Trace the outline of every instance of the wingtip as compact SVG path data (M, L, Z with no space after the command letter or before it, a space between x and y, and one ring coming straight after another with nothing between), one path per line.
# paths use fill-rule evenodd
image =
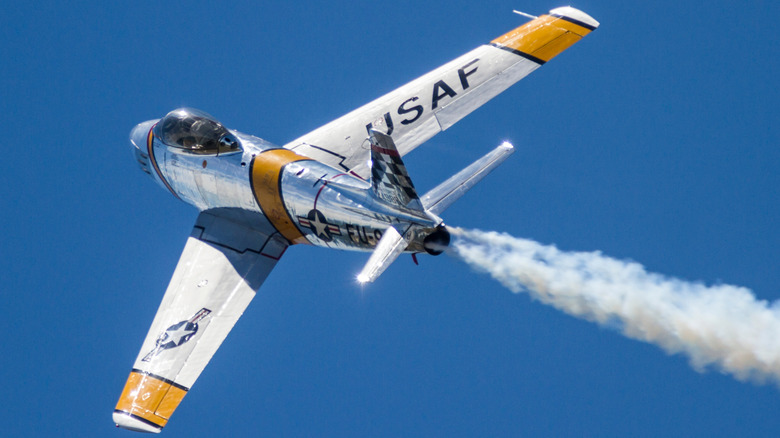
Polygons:
M132 431L148 433L160 433L161 428L135 418L129 414L121 412L113 412L113 420L117 427L120 427Z
M581 22L593 28L594 30L599 27L600 23L584 12L578 9L568 6L562 7L556 8L550 11L550 15L557 15L569 18Z

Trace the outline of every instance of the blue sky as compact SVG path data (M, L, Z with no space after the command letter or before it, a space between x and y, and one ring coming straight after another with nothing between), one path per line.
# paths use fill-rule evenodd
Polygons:
M126 138L133 125L185 105L208 111L230 127L283 144L523 23L512 8L539 15L563 3L487 1L475 2L319 2L288 5L252 2L24 3L8 4L0 17L0 110L6 125L0 211L4 226L0 255L3 409L0 413L5 436L132 436L112 427L111 413L198 212L153 184L134 164ZM419 267L403 256L374 284L362 289L353 280L369 255L297 246L289 250L162 433L168 436L562 436L776 436L780 427L777 386L741 382L715 371L696 373L684 358L563 314L504 287L451 257L422 257ZM747 286L767 302L780 298L778 203L780 63L777 58L777 2L593 2L573 3L603 24L594 33L467 118L407 156L406 163L417 187L424 192L508 138L518 149L508 161L445 214L448 224L506 232L570 250L599 250L613 257L638 261L652 271L691 280Z

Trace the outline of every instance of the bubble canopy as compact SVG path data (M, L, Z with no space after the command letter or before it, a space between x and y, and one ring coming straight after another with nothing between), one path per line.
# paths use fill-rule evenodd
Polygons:
M153 131L155 136L167 145L188 153L203 155L211 155L224 154L241 151L237 138L212 116L202 111L191 108L180 108L169 113L157 123Z

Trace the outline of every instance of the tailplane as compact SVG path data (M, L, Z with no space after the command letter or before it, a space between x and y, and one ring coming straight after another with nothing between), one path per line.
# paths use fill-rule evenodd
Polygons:
M356 279L361 283L372 282L382 274L408 246L408 242L404 238L394 227L388 227L385 231L371 256L361 272Z
M393 225L386 229L371 256L357 278L360 283L372 282L381 275L410 244L413 240L422 238L422 246L428 254L436 255L441 254L450 242L450 236L438 215L473 187L514 152L514 148L510 143L506 142L419 198L391 138L385 134L371 130L371 155L372 165L371 180L372 188L376 197L394 206L415 210L423 213L431 219L436 218L434 230L427 229L424 235L414 231L416 226L410 226L400 233Z
M505 142L492 151L448 179L435 188L431 190L422 197L421 201L426 211L435 215L439 215L452 204L508 158L514 152L514 148L509 142Z

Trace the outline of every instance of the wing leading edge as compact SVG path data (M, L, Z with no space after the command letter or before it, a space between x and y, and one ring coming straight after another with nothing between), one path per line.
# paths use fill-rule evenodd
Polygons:
M137 431L158 432L164 427L172 414L241 315L286 248L286 242L271 230L267 233L246 227L225 215L203 212L199 216L184 249L175 271L114 411L113 418L118 426Z
M553 10L485 44L377 99L285 145L288 149L346 171L350 171L366 178L368 173L365 151L368 147L369 130L379 129L392 136L401 157L438 133L446 129L544 64L597 28L599 23L583 12L571 7L562 7Z

